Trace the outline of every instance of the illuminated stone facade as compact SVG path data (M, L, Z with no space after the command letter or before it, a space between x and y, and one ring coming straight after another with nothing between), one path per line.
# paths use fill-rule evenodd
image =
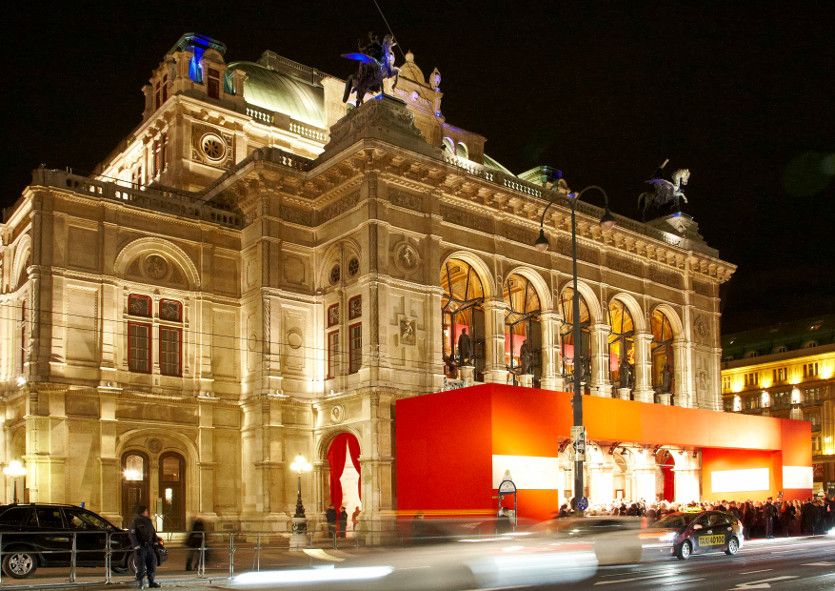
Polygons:
M396 507L393 483L393 401L477 381L535 383L547 389L564 389L573 361L562 304L570 277L568 186L564 181L552 193L541 186L542 167L515 176L484 153L484 137L448 124L441 112L440 73L425 78L409 53L392 99L371 100L351 112L341 103L343 81L266 51L258 62L226 62L222 43L187 35L166 54L146 87L143 120L90 178L41 168L0 225L2 278L0 293L0 379L5 432L0 459L22 458L27 466L26 490L29 500L85 503L117 521L136 499L149 499L164 517L163 529L179 529L192 515L207 518L219 528L284 529L294 506L296 478L288 470L294 454L305 454L315 469L301 480L309 513L319 515L330 498L328 448L337 435L350 432L359 441L363 512L372 518ZM720 409L719 287L735 270L702 241L686 216L644 224L620 217L615 230L600 229L598 207L578 204L579 274L584 313L585 380L590 394ZM472 329L474 369L450 367L457 336L464 325ZM551 252L533 249L541 213L549 199L558 199L545 221ZM455 298L462 275L477 279L480 292L462 304ZM520 374L525 340L529 373ZM620 318L613 337L608 311ZM625 361L631 380L620 380Z
M835 316L827 315L789 323L775 325L755 330L723 336L722 390L724 409L728 412L738 412L808 420L811 424L815 490L835 495L835 378Z

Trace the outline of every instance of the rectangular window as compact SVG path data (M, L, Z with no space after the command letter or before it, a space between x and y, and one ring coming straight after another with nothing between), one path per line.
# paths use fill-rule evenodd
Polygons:
M155 141L153 145L153 176L156 177L158 176L161 170L161 145L159 141Z
M220 99L220 75L219 71L209 67L208 72L207 90L209 98Z
M178 376L182 375L181 364L181 328L159 327L159 355L160 371L161 375Z
M150 373L151 369L151 324L128 322L128 360L129 370L133 372Z
M356 296L349 299L348 302L349 320L352 320L361 317L362 313L362 300L361 296Z
M356 373L360 369L362 362L362 326L360 322L349 326L349 344L350 348L349 355L349 373Z
M812 363L804 364L803 375L804 378L810 378L818 376L818 362Z
M339 359L339 331L334 331L327 333L327 379L333 379L337 374Z
M327 328L338 325L340 320L339 309L339 304L333 304L327 308Z
M746 387L755 386L758 384L758 373L748 373L750 374L745 374L744 381Z
M162 103L165 103L168 97L168 76L169 75L165 74L162 79Z
M729 376L725 376L727 377L723 377L722 383L722 387L724 392L730 391L730 389L731 381Z
M161 87L158 81L154 87L155 105L155 109L157 109L161 106L162 102Z

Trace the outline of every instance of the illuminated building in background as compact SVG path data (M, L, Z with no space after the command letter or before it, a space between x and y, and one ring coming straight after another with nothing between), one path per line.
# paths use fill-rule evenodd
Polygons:
M310 517L347 499L372 518L396 509L393 409L398 399L479 383L526 384L561 391L577 365L592 396L639 404L720 410L719 287L736 269L702 240L695 223L686 214L642 223L619 216L615 229L600 229L600 209L585 203L577 205L581 343L571 335L571 277L566 180L550 193L543 188L546 166L515 175L485 153L485 137L446 122L439 71L427 77L407 52L393 96L350 109L341 101L345 81L267 50L256 62L227 60L224 43L198 35L184 35L164 56L146 84L141 122L89 176L41 167L3 220L0 251L0 382L5 438L0 462L21 457L27 466L26 493L33 502L82 502L118 522L143 501L163 517L163 530L180 530L196 515L223 529L286 529L299 491L289 463L296 454L310 458L314 470L300 485ZM471 340L472 373L453 375L448 362L465 327ZM618 465L620 489L637 487L628 451L602 458ZM650 448L682 459L696 471L700 460L690 447ZM544 221L551 251L533 248L544 207L557 198ZM672 462L641 456L654 479ZM524 344L531 374L520 375Z
M835 315L825 315L807 319L773 325L754 330L723 336L722 393L725 411L793 418L809 421L811 425L814 462L814 481L817 492L821 492L835 487L835 382Z

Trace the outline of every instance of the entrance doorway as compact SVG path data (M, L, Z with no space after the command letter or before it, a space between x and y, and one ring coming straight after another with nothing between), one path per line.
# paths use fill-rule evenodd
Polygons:
M666 449L662 449L656 455L656 462L660 472L659 485L657 488L659 497L665 501L673 502L675 498L675 479L674 468L675 464L673 455Z
M182 456L175 452L167 452L160 456L159 467L159 495L161 499L161 512L163 519L163 531L185 531L185 462Z
M359 442L355 436L349 433L343 433L336 436L328 448L327 457L330 473L330 500L339 515L340 509L344 505L348 516L346 531L353 531L354 515L362 511L361 490L361 472L359 460L360 452Z
M121 463L122 473L122 507L121 511L123 527L128 527L136 512L137 505L142 504L151 508L149 490L149 475L148 470L149 464L147 455L137 451L130 451L123 454Z

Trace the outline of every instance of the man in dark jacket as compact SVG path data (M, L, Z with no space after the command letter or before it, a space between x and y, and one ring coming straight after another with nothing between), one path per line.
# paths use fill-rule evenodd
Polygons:
M142 589L146 588L144 581L146 575L148 581L147 588L159 588L160 584L155 582L156 556L154 547L158 540L155 529L149 517L149 509L143 505L137 505L136 515L129 529L129 535L132 546L135 552L135 559L137 570L136 575L138 587Z

